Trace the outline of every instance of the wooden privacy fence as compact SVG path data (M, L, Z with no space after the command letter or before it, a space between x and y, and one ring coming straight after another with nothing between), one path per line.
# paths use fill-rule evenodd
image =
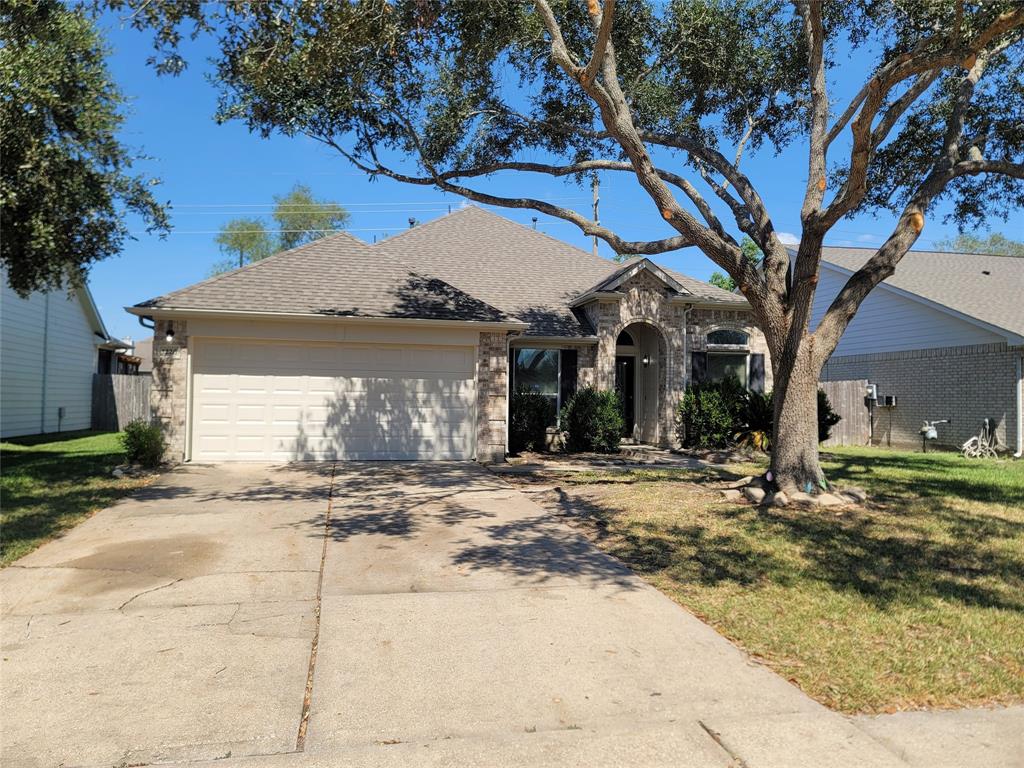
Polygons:
M864 445L868 444L870 433L870 418L869 411L864 401L868 380L845 380L819 382L819 387L824 390L830 401L833 410L842 418L840 422L832 427L830 439L824 442L822 446Z
M143 419L148 422L151 418L150 399L151 375L94 374L92 392L92 429L117 432L132 420Z

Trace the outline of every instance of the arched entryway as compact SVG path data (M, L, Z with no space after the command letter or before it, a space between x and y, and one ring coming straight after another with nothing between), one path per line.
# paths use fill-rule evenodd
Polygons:
M628 324L617 334L615 360L615 386L622 400L626 424L623 437L644 443L659 444L669 438L662 434L662 410L666 389L667 361L667 348L664 336L656 326L648 322L640 321Z

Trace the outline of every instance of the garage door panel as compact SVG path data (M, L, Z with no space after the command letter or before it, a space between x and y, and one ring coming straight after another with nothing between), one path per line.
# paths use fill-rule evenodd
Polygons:
M230 342L195 338L192 458L199 461L322 459L467 459L473 456L475 414L475 350L471 348L375 347L363 345Z

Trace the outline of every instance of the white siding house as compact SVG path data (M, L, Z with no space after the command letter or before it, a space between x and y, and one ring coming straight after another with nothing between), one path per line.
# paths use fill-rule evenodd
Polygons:
M919 429L924 420L950 419L939 427L939 440L954 448L979 431L984 419L991 421L999 441L1018 457L1024 453L1024 266L1024 259L980 254L909 251L897 266L895 273L867 296L822 372L822 381L867 380L876 385L879 396L895 395L898 405L891 409L876 410L874 439L895 445L920 446ZM869 259L874 249L825 247L810 326L814 330L849 277Z
M91 425L92 376L97 370L98 350L102 347L108 349L119 345L107 333L88 288L45 293L37 292L23 299L8 287L5 273L0 272L2 299L0 306L0 436L7 437L86 429Z

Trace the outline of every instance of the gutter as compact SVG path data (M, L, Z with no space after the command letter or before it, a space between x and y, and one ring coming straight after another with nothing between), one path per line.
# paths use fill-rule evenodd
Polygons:
M1024 357L1018 356L1016 360L1016 413L1017 417L1016 434L1016 452L1012 455L1016 459L1020 459L1024 453L1024 413L1021 412L1024 408L1024 374Z
M141 318L165 317L170 319L192 317L253 320L258 319L310 322L329 321L344 323L381 325L428 325L436 327L452 327L463 328L468 327L480 330L520 330L528 327L527 323L520 321L489 321L378 317L301 313L268 312L235 310L221 310L134 307L125 307L125 311Z

